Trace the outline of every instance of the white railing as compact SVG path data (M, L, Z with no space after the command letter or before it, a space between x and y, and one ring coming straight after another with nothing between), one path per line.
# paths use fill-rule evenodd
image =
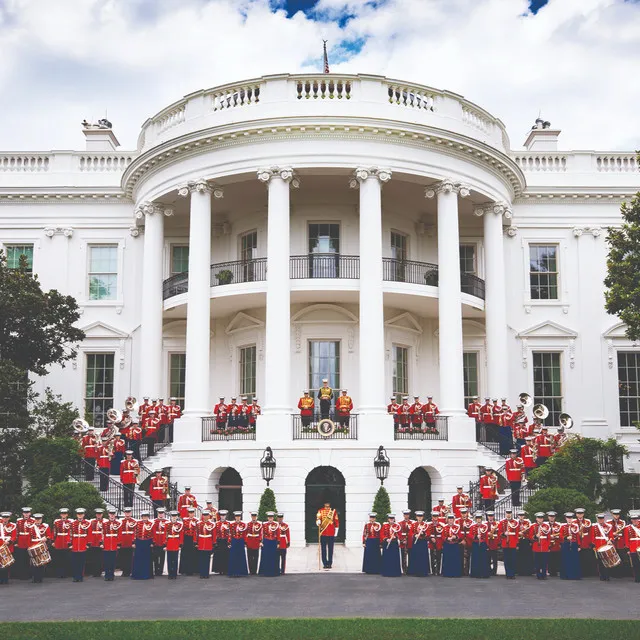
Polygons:
M387 88L388 100L391 104L395 104L417 109L422 109L430 111L434 111L435 97L435 93L428 90L424 87L420 87L416 85L396 83L391 82L386 84Z
M569 174L590 173L602 173L615 174L636 173L640 171L636 154L623 152L597 153L588 151L560 152L538 151L540 152L516 152L512 154L512 158L525 173L565 173Z
M225 87L218 90L213 90L210 94L212 102L212 110L217 111L255 104L259 102L260 98L260 83L246 83L240 85Z
M616 154L597 155L596 162L597 171L602 172L617 173L638 172L640 169L636 154L632 153L620 153Z
M122 172L130 164L134 157L133 155L109 153L87 154L83 154L79 156L79 170L82 172Z
M0 155L0 172L10 172L37 173L49 171L50 158L50 154L43 154L35 153L33 154L4 154Z
M466 105L462 105L462 118L465 123L487 134L492 128L492 122L481 114L482 113Z
M524 172L565 172L567 169L567 154L542 153L524 154L515 156L514 160Z
M185 121L185 104L181 104L167 112L162 113L160 116L154 119L154 123L157 134L160 134Z
M352 96L353 85L351 79L342 78L328 74L320 77L301 78L296 81L296 96L298 100L305 99L318 99L322 100L327 99L344 99L349 100Z

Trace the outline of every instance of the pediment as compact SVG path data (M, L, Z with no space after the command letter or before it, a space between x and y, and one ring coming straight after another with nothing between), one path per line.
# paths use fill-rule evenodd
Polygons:
M545 321L545 322L538 324L518 333L517 337L522 338L566 338L564 339L575 338L578 336L577 332L552 321Z
M608 339L620 339L629 340L625 333L627 328L626 323L620 322L611 327L603 333L603 338Z
M230 322L225 329L225 334L230 335L242 331L261 328L265 326L265 322L243 312L238 312Z
M343 324L356 324L359 320L354 314L341 306L329 304L316 304L304 308L293 316L292 322L305 324L312 323L334 324L338 323Z
M385 321L385 326L400 329L414 333L421 334L423 331L422 327L412 314L406 312Z
M112 339L119 339L128 338L129 334L105 323L97 321L90 324L85 327L81 327L85 334L85 339L103 339L107 338Z

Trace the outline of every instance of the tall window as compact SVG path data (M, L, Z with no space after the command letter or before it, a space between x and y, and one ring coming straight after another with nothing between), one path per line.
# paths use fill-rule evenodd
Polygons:
M540 244L529 244L530 270L530 294L532 300L554 300L558 299L558 249L557 245Z
M171 275L188 272L189 252L189 246L177 245L173 245L171 248Z
M10 269L19 269L20 261L21 256L24 256L26 260L26 271L31 274L33 270L33 244L21 244L19 245L6 245L5 248L7 260L7 267Z
M407 235L392 231L390 244L391 252L391 257L393 261L390 265L392 272L392 279L396 282L405 282L407 278L406 270L407 271L406 259L408 259L407 240Z
M540 403L545 405L549 410L549 416L545 422L549 425L556 426L559 424L559 416L562 411L561 361L561 352L533 352L533 371L534 393L534 403Z
M463 368L464 384L465 406L469 405L475 396L479 395L478 366L478 352L463 352Z
M115 300L117 296L117 268L118 258L116 245L97 245L89 247L89 300Z
M182 353L175 353L170 355L170 369L169 392L169 396L177 398L177 404L184 409L185 388L186 355Z
M308 229L309 236L308 245L310 273L310 277L315 278L333 278L338 277L339 265L340 241L340 228L339 224L326 223L310 223Z
M620 427L633 427L635 422L640 421L640 353L634 352L618 352L617 356L618 362L618 378L620 421Z
M114 353L88 353L86 357L85 413L85 418L92 426L101 427L105 425L106 410L114 406Z
M324 378L328 379L329 386L336 390L340 389L340 341L309 341L308 346L308 357L309 385L310 393L315 398Z
M256 346L252 345L240 349L239 357L240 381L239 387L241 396L246 396L250 402L256 394Z
M408 348L396 345L393 345L393 393L396 397L396 401L401 401L402 397L408 395L409 391L409 376L408 372L409 352Z
M476 245L472 244L461 244L459 248L460 250L460 270L462 274L468 274L477 275L476 252Z
M242 267L244 280L246 282L252 282L255 278L255 264L253 261L258 257L257 252L257 244L258 240L257 231L252 231L242 235L240 239L240 257L243 263Z

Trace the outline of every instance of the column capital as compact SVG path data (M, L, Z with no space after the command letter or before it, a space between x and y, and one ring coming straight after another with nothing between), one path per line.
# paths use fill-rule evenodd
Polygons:
M349 186L352 188L358 188L362 182L370 178L377 179L379 182L384 183L388 182L392 176L392 172L390 169L377 166L370 167L357 167L354 172L354 177L350 179Z
M202 178L187 183L178 187L178 195L182 197L187 197L192 193L209 193L213 194L213 197L217 199L222 199L224 195L224 191L223 188L214 184L209 183L206 179Z
M278 178L289 184L293 188L300 188L300 180L291 167L285 167L274 166L270 167L258 169L257 174L258 180L264 183L269 183L274 178Z
M134 225L129 228L129 232L131 236L131 237L136 238L140 236L144 229L144 227L139 227Z
M154 215L155 214L169 217L174 215L174 211L173 209L160 204L156 204L151 202L142 202L135 208L135 217L138 219L142 219L146 216Z
M425 189L425 197L431 199L441 193L454 193L460 195L460 197L464 198L469 196L471 191L470 187L462 183L454 181L452 178L446 178L441 181L430 186Z
M488 215L492 213L498 216L508 219L512 219L512 211L510 206L504 202L498 202L494 203L489 203L474 209L474 215L481 217L486 214Z
M506 228L505 232L507 236L508 237L512 238L516 236L518 232L518 228L517 227L512 225Z

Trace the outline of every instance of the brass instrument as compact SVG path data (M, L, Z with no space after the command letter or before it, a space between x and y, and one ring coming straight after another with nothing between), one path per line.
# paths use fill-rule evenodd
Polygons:
M85 420L78 418L73 421L71 425L76 435L82 435L87 432L90 427L89 423Z
M561 413L559 417L559 424L567 430L572 428L574 424L574 422L571 416L567 413Z
M498 477L496 472L492 471L490 475L490 477L489 481L492 487L492 492L493 490L494 497L498 497L499 493L498 486Z
M530 407L533 403L533 398L527 393L521 393L519 396L519 404L521 404L526 408Z
M125 403L125 407L128 411L138 413L139 406L137 402L135 397L131 396L126 398Z
M534 417L540 419L538 420L543 420L547 418L549 414L549 409L545 405L541 404L535 404L532 409L532 413Z
M115 408L109 408L106 413L107 418L110 422L115 423L120 423L122 420L122 412Z

